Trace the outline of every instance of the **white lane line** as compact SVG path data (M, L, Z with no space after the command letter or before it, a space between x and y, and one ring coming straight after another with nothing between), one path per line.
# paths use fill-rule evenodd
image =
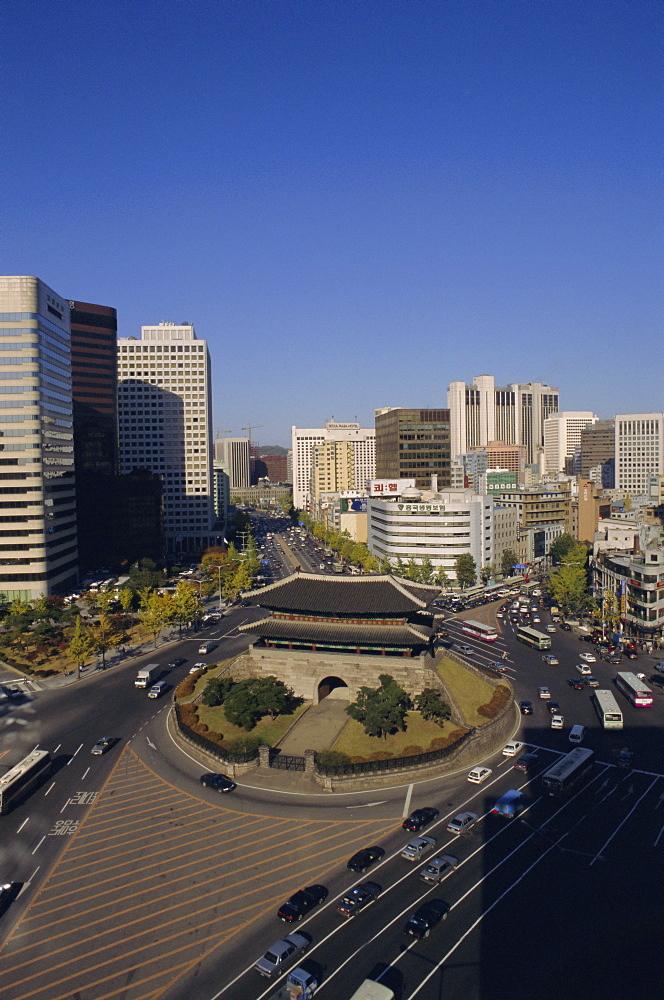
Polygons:
M588 866L592 866L602 853L604 848L608 846L634 812L639 804L654 786L659 779L655 778L648 787L634 804L632 808L625 816L620 824L616 828L613 833L602 845Z
M43 836L31 853L34 855L46 838L46 836Z
M26 818L16 832L20 833L27 823L29 817L26 817Z
M52 783L46 791L44 796L48 795L55 785L55 782L52 782Z
M378 806L386 803L389 800L382 800L384 801L379 801L359 804L355 805L355 804L346 805L345 808L347 809L351 809L368 808Z
M91 769L89 766L85 771L83 775L81 780L83 780L86 778L88 774Z
M67 763L67 767L71 763L80 751L82 748L83 744L81 744L75 752Z
M59 745L54 749L53 754L56 754L60 748L61 746L61 744L57 744Z
M403 812L403 816L404 818L408 816L410 811L410 804L412 796L414 786L411 782L408 786Z
M37 866L37 867L31 875L25 884L25 886L26 886L30 885L33 880L36 876L41 866Z

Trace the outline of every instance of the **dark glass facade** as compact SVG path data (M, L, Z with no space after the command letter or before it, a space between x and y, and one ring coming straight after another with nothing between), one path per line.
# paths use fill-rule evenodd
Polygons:
M376 439L376 479L391 479L414 478L416 486L421 489L431 489L431 476L436 474L438 489L450 488L450 413L448 409L417 409L395 408L376 413L375 419Z

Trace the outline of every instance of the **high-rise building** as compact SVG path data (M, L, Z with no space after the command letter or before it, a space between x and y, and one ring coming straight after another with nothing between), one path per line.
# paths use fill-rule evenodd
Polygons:
M584 478L593 478L598 484L608 488L613 488L615 483L615 421L597 421L594 425L584 428L581 432L579 448L579 474ZM596 477L590 473L599 469L599 473Z
M386 407L375 410L376 446L376 478L393 480L414 478L417 489L448 488L450 484L450 415L447 409L416 409L396 407Z
M287 474L287 456L276 454L262 454L261 459L265 466L267 471L267 475L271 482L275 483L288 481Z
M250 485L250 438L228 437L214 439L214 458L226 472L229 478L230 488L247 489Z
M505 387L495 387L493 375L474 377L472 386L461 382L451 382L448 388L447 399L450 417L452 459L474 447L485 445L494 440L499 440L509 444L520 444L526 447L526 463L534 463L544 443L543 434L544 420L558 410L558 389L541 383L512 383Z
M213 535L214 523L211 430L210 358L206 342L198 339L192 324L162 323L155 326L142 326L140 340L129 338L118 339L118 405L121 472L127 473L137 469L146 469L161 476L164 496L164 533L169 553L176 557L185 554L197 554L219 539Z
M375 443L376 433L374 428L361 428L358 422L340 423L330 419L322 428L302 428L292 427L292 465L293 503L296 508L311 509L312 485L312 472L314 465L314 447L329 442L348 442L352 445L355 481L347 488L364 490L367 481L375 477Z
M566 463L579 453L582 432L589 426L593 426L599 418L590 411L558 411L544 420L544 473L568 472L573 474L575 470L566 468Z
M650 473L657 475L664 472L664 412L621 414L615 416L615 484L617 488L633 495L645 495L648 491Z
M72 370L69 302L34 276L8 276L0 278L0 336L3 340L0 361L0 415L2 499L0 503L0 521L2 536L2 557L0 569L0 593L7 599L33 600L41 595L73 588L78 578L72 401Z

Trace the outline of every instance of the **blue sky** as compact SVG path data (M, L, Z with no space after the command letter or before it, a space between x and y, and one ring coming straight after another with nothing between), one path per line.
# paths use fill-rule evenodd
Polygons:
M445 407L448 382L490 373L501 383L536 380L559 386L562 409L592 409L605 419L617 412L664 410L662 330L662 78L663 6L660 2L463 0L245 0L241 2L126 0L5 0L0 7L0 118L5 139L0 164L0 273L37 275L66 297L116 306L121 336L137 335L142 324L192 321L213 355L214 427L237 434L251 423L258 443L289 445L291 425L318 426L331 417L372 426L376 406Z

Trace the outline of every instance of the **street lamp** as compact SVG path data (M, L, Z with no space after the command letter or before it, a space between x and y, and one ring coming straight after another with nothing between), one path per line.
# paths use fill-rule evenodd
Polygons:
M218 564L218 577L219 599L219 612L222 613L222 600L221 577L221 564Z

